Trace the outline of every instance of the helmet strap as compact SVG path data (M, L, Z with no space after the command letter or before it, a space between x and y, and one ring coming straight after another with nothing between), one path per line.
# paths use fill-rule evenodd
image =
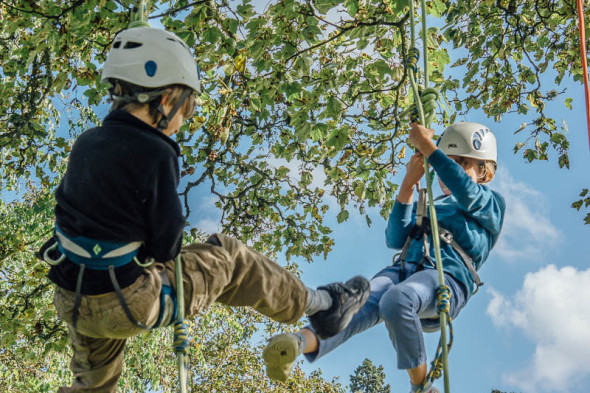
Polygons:
M142 103L140 104L148 103L163 95L166 91L166 89L160 89L156 90L148 91L143 91L139 90L135 91L131 94L122 96L114 94L111 90L110 94L110 100L112 101L128 103L135 102Z
M167 115L161 102L156 108L161 115L162 113L162 117L157 125L158 130L162 131L168 127L169 123L191 93L192 93L192 89L184 89L183 93L177 102L173 107Z

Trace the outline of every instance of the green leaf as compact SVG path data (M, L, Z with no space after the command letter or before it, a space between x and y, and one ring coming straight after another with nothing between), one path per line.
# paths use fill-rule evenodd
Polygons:
M344 127L338 128L331 131L328 136L326 140L326 146L333 147L337 152L343 149L345 145L349 142L349 136L348 129Z
M284 90L287 96L287 98L290 102L292 100L293 96L299 95L299 94L302 90L301 84L297 81L293 81L295 82L289 83L284 85Z
M339 117L340 113L342 110L342 105L340 101L336 97L330 96L327 101L325 116L333 118Z
M212 27L212 28L205 29L205 30L202 35L203 39L208 42L212 44L216 43L218 41L219 37L219 31L216 27Z
M346 0L343 5L346 9L348 13L351 17L355 17L357 13L359 8L358 5L358 0Z
M328 127L326 124L322 123L317 123L312 126L311 131L311 137L313 142L316 142L320 140L325 137L327 133Z
M264 51L266 47L265 42L261 40L255 40L257 41L253 41L252 45L249 47L250 51L249 53L252 58L256 60L260 58L264 52Z
M349 213L348 211L343 209L343 211L342 209L338 215L337 214L337 219L338 223L341 223L345 221L349 218Z
M321 14L325 14L331 9L341 2L338 0L317 0L313 3L317 9Z

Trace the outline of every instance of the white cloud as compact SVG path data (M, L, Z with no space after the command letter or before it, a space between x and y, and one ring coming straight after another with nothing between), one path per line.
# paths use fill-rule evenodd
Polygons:
M506 200L507 205L503 229L495 251L497 255L507 260L539 260L548 249L555 247L561 243L564 237L561 231L552 224L548 218L548 210L546 198L543 194L524 183L516 181L506 170L499 170L493 188L500 192Z
M590 269L580 271L570 266L559 269L553 265L549 265L534 273L527 274L522 287L512 300L492 289L488 291L493 295L487 310L495 325L510 328L517 328L536 344L536 350L528 366L523 369L504 375L507 382L527 392L566 392L576 390L581 383L590 381Z
M207 219L201 219L196 222L195 227L199 229L201 231L208 234L219 233L221 232L221 227L220 222L219 220Z

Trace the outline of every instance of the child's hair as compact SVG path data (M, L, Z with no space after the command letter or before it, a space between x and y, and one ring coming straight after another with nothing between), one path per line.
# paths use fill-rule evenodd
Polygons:
M145 103L141 103L137 101L128 102L121 100L112 100L110 111L121 109L130 112L140 110L147 105L150 117L154 123L158 123L162 115L157 109L162 96L159 96L149 102ZM138 91L138 87L132 84L119 80L110 80L113 86L110 90L111 95L122 97L132 96ZM164 88L168 90L165 94L169 94L170 104L175 105L181 97L182 93L187 87L182 85L169 85ZM194 114L195 106L195 95L191 93L179 110L185 119L189 118ZM143 93L149 89L140 88ZM161 90L162 88L152 89L155 90Z
M495 161L487 160L485 161L480 161L479 166L479 173L477 181L479 184L483 184L488 183L495 177L496 165Z

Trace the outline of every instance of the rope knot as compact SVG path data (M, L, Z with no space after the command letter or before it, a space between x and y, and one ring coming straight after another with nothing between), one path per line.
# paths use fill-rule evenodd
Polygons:
M431 374L432 376L432 380L435 380L441 377L443 372L443 362L442 357L439 357L433 361L431 365L432 367Z
M407 57L405 62L405 66L411 69L414 73L415 75L418 71L418 63L420 56L420 52L417 48L413 47L408 51L408 57Z
M449 287L445 285L441 285L436 288L437 298L437 310L439 314L443 312L448 315L450 312L450 304L451 292Z
M183 353L187 356L189 353L189 344L188 340L189 336L189 321L186 319L175 322L174 327L174 349L176 353Z

